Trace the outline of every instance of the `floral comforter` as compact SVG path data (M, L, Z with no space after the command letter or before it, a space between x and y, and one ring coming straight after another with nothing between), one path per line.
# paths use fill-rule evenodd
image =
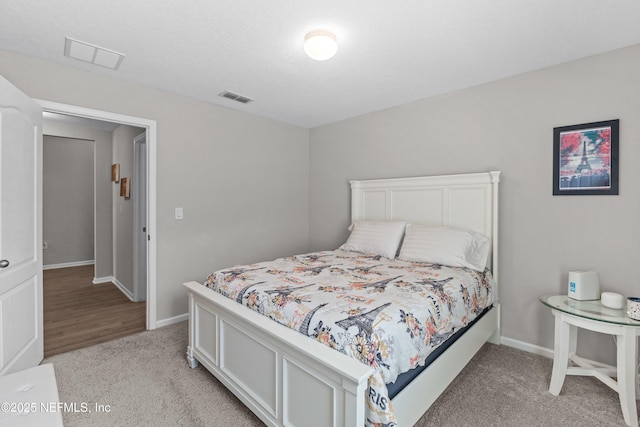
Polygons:
M278 322L333 348L374 368L375 372L369 380L367 421L371 425L394 426L396 421L385 384L395 382L398 375L424 363L428 355L449 337L472 320L494 302L493 279L488 271L481 273L468 269L390 259L341 250L300 255L218 271L208 277L206 286Z

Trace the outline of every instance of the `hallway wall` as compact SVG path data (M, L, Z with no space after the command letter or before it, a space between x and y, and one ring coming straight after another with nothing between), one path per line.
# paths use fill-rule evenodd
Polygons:
M111 171L112 147L112 132L74 125L53 120L49 120L45 117L43 121L43 133L47 135L86 139L95 141L95 161L94 165L95 179L95 240L96 244L94 256L95 264L95 278L107 278L113 275L112 214L112 192Z
M43 263L45 267L55 265L73 263L93 263L94 256L94 141L87 140L44 135L43 140L43 249Z
M129 297L133 299L133 201L131 197L127 198L120 196L120 184L113 184L113 245L114 249L113 256L113 275L115 279ZM133 175L133 139L145 130L144 129L123 125L113 131L113 153L112 162L120 165L120 179L125 178L129 179L131 192L133 189L132 181Z

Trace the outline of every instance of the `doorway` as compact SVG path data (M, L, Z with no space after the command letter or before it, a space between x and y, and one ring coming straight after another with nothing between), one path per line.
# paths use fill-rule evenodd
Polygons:
M146 217L145 234L147 238L146 253L142 257L146 259L146 305L146 329L149 330L157 328L156 307L157 302L156 295L156 246L154 233L156 226L156 214L155 210L156 196L156 122L152 120L102 111L42 100L35 100L42 106L43 111L128 125L144 129L145 139L146 170L141 178L146 181ZM142 286L143 294L145 286Z
M43 163L44 184L43 189L44 349L45 357L144 331L146 327L146 238L135 240L136 221L146 225L146 132L144 128L44 111L43 116L44 132ZM132 187L125 197L120 191L125 179ZM122 177L113 175L112 164L117 164ZM136 270L139 280L133 280Z

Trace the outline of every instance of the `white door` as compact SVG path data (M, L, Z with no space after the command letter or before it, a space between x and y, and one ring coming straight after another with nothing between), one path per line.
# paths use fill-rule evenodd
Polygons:
M133 268L134 272L133 285L133 291L134 301L139 302L147 299L147 217L147 183L146 132L134 137L134 158L133 187L134 229L133 241L134 253L134 261Z
M37 366L43 359L42 246L41 240L42 220L41 210L42 190L41 164L42 160L42 112L40 106L0 75L0 375Z

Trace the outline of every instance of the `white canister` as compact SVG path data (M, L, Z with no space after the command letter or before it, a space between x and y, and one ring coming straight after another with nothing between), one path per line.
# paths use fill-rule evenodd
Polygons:
M635 320L640 320L640 297L628 297L627 300L627 311L628 317L629 317Z
M623 295L611 292L603 292L601 295L601 302L603 306L614 309L623 309L625 305L625 298Z

